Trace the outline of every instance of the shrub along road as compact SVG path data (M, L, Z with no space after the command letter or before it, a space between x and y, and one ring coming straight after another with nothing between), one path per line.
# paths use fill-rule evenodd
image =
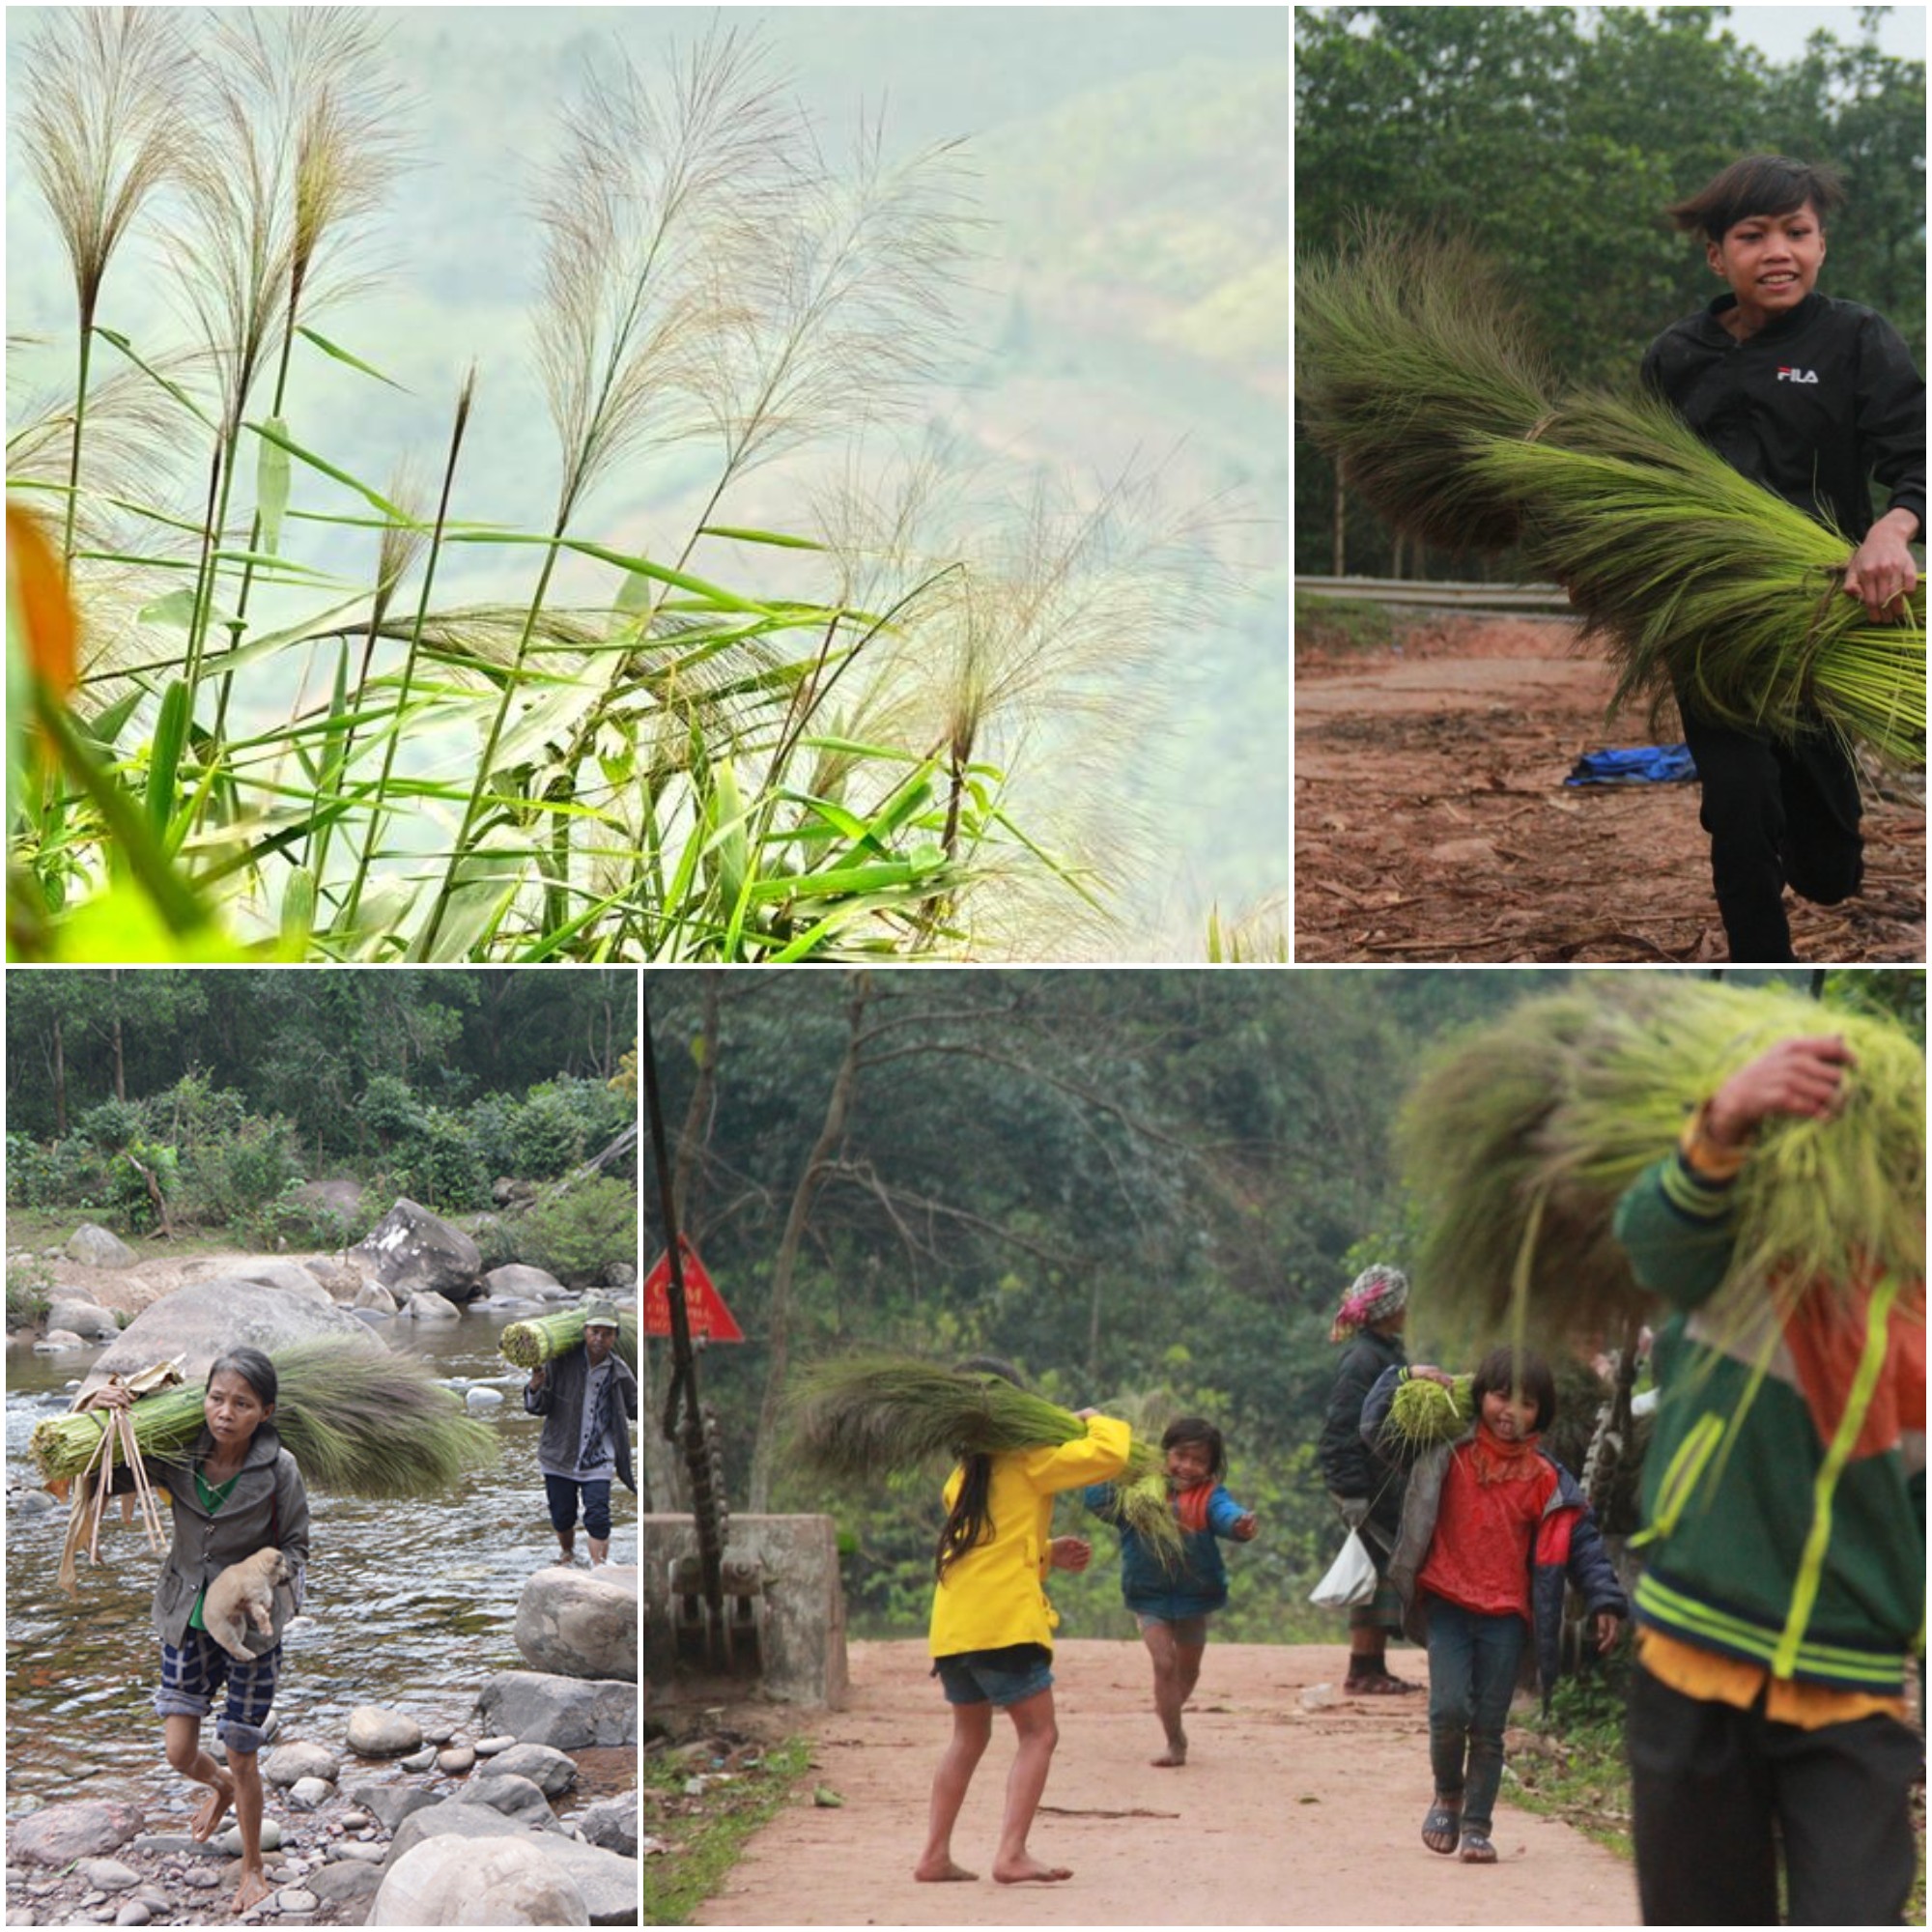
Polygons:
M1178 1772L1150 1766L1160 1743L1146 1655L1137 1643L1075 1639L1056 1651L1056 1702L1061 1741L1030 1846L1038 1858L1073 1868L1074 1878L1057 1886L920 1885L909 1875L923 1839L930 1776L950 1724L921 1642L854 1643L848 1708L810 1720L814 1768L695 1920L722 1924L1630 1924L1638 1913L1629 1863L1563 1823L1500 1804L1495 1822L1496 1866L1466 1866L1428 1852L1418 1833L1430 1799L1425 1695L1341 1699L1345 1648L1211 1643L1187 1720L1191 1760ZM990 1865L1012 1738L1003 1721L972 1785L954 1840L954 1858L983 1875ZM1426 1676L1422 1655L1406 1648L1393 1654L1401 1675ZM814 1786L829 1786L843 1803L834 1807L813 1804Z

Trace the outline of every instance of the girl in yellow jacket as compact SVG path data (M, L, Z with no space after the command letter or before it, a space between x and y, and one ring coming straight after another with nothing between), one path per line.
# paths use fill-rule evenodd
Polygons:
M939 1537L929 1647L953 1720L953 1732L934 1776L926 1845L914 1872L917 1880L933 1882L974 1879L951 1855L951 1834L976 1768L991 1738L994 1706L1005 1709L1016 1728L1017 1751L1009 1778L993 1876L998 1883L1049 1882L1070 1878L1070 1869L1043 1864L1030 1855L1026 1840L1044 1787L1058 1737L1051 1687L1052 1632L1059 1620L1042 1587L1048 1569L1083 1570L1091 1559L1091 1545L1079 1538L1050 1536L1054 1494L1108 1480L1124 1469L1131 1438L1129 1426L1088 1409L1088 1435L1061 1445L964 1456L944 1489L949 1515ZM960 1366L1019 1382L1011 1367L982 1357Z

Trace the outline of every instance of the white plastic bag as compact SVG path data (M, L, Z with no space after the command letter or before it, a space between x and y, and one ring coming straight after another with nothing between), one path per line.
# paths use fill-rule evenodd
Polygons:
M1358 1532L1350 1529L1340 1553L1310 1596L1311 1603L1329 1608L1345 1608L1368 1603L1375 1596L1378 1580L1375 1565Z

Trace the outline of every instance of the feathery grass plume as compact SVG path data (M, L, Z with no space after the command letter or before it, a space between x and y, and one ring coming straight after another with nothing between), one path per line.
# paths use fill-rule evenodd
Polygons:
M1426 1377L1411 1376L1396 1387L1383 1429L1415 1450L1453 1440L1470 1427L1475 1415L1472 1392L1473 1375L1463 1375L1447 1387Z
M305 1482L318 1489L382 1499L432 1495L496 1460L499 1450L494 1430L467 1414L461 1402L435 1380L426 1363L381 1347L319 1339L272 1351L280 1388L272 1426L301 1467ZM185 1387L143 1397L129 1410L143 1455L178 1456L192 1446L203 1427L203 1389ZM102 1431L101 1419L92 1411L46 1419L34 1432L30 1448L43 1483L71 1482L84 1468Z
M499 1338L499 1353L512 1365L529 1371L582 1343L585 1323L583 1309L580 1308L507 1323ZM639 1353L639 1318L636 1310L620 1310L615 1352L636 1373Z
M1504 1324L1558 1340L1620 1332L1651 1310L1610 1228L1620 1195L1651 1163L1671 1152L1688 1113L1731 1075L1782 1038L1840 1032L1859 1063L1846 1073L1841 1110L1830 1121L1776 1119L1762 1125L1735 1189L1735 1241L1726 1278L1704 1311L1719 1332L1762 1338L1766 1305L1784 1314L1812 1283L1836 1291L1879 1272L1916 1281L1923 1275L1924 1076L1922 1049L1890 1017L1820 1006L1790 990L1631 980L1601 992L1573 992L1523 1003L1500 1020L1461 1037L1435 1056L1406 1102L1398 1130L1401 1158L1429 1228L1416 1267L1435 1304L1477 1333Z
M1002 1452L1066 1443L1086 1436L1086 1421L1048 1400L995 1378L951 1371L910 1356L875 1351L820 1362L800 1373L787 1395L790 1454L831 1480L854 1481L957 1460L962 1454ZM1159 1451L1136 1436L1122 1479L1130 1483L1161 1466Z
M761 50L736 33L716 29L670 64L666 99L661 99L625 57L586 80L586 100L569 123L563 151L545 175L537 209L546 232L544 297L538 317L537 355L563 459L552 536L434 903L411 949L412 958L437 958L440 928L501 765L504 734L566 531L583 497L614 463L650 444L696 435L703 421L691 400L692 358L717 316L713 254L738 260L750 250L787 176L785 147L796 131L796 114L765 78Z
M1523 548L1535 564L1560 577L1588 619L1587 634L1607 642L1621 673L1613 707L1639 692L1660 699L1673 692L1719 724L1791 738L1813 710L1843 736L1862 738L1893 764L1923 765L1925 684L1922 589L1910 600L1911 622L1877 626L1841 582L1854 543L1736 471L1656 399L1587 395L1566 402L1553 431L1535 443L1505 436L1473 436L1471 461L1480 474L1525 506Z
M1501 550L1517 540L1520 506L1508 491L1487 481L1469 465L1469 438L1480 435L1534 437L1549 416L1556 385L1521 314L1502 290L1493 266L1463 240L1408 233L1393 222L1365 216L1346 249L1300 265L1294 279L1297 406L1310 438L1335 458L1349 486L1403 529L1449 550Z
M67 479L68 500L62 551L64 566L71 572L93 336L101 289L109 264L147 197L168 181L183 161L185 126L181 103L192 65L172 9L130 7L54 9L43 14L24 56L28 92L21 119L26 167L51 212L72 270L78 315L78 366Z
M720 503L748 474L788 449L898 412L942 369L957 325L952 310L970 225L954 145L940 145L896 165L887 161L876 123L862 128L850 171L841 177L812 152L809 128L800 120L772 131L788 136L780 166L757 188L762 209L711 239L701 260L710 280L682 367L694 406L717 439L718 466L672 567L684 570L704 539L729 534L713 525ZM604 693L580 721L559 761L573 798L600 803L619 787L599 783L591 744L627 706L630 665L618 661L603 671ZM657 585L639 622L640 639L658 639L672 588ZM572 817L557 815L553 876L569 880ZM793 735L781 727L764 794L775 807ZM839 639L833 625L823 640L828 653Z

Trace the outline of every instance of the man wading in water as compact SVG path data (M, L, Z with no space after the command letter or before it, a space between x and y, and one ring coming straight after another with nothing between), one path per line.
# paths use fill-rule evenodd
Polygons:
M562 1564L573 1565L580 1494L592 1569L609 1562L611 1491L613 1474L636 1494L631 1460L628 1422L638 1414L638 1385L629 1368L615 1352L619 1319L611 1303L595 1299L586 1305L583 1342L533 1370L523 1398L526 1411L546 1418L539 1445L539 1466L544 1476L551 1520L559 1541Z

